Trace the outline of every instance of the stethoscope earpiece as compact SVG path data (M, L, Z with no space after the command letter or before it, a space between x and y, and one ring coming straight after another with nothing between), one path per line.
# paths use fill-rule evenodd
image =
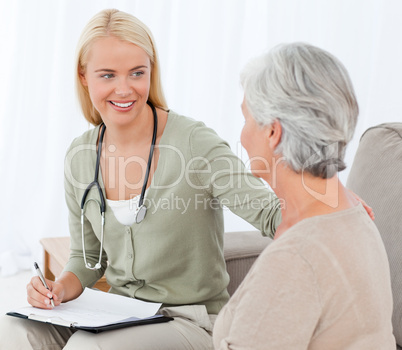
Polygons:
M86 268L92 270L96 270L101 268L101 265L98 261L98 264L97 262L93 268L90 263L85 263Z

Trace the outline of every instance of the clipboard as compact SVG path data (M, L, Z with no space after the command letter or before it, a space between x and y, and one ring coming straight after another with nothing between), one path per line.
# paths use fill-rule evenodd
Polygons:
M118 329L135 326L168 322L174 318L161 315L157 315L153 317L144 319L140 319L122 322L100 326L81 326L77 325L73 322L67 321L60 319L47 319L43 317L32 315L28 316L15 312L10 312L6 313L6 315L12 316L24 319L56 325L71 328L77 330L81 330L93 333L99 333L105 331Z
M50 310L40 309L28 306L17 309L7 313L7 315L20 318L89 332L94 333L98 333L109 330L149 324L167 322L173 320L173 318L156 314L162 304L147 302L136 299L90 289L86 288L79 298L63 304Z

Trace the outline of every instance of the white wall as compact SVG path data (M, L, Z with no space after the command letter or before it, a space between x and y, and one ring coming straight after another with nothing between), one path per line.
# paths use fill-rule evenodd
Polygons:
M2 194L0 204L0 266L3 274L11 273L31 263L33 256L39 260L41 252L38 239L45 236L67 235L67 211L64 203L63 184L63 162L66 149L73 139L89 127L81 115L75 97L73 79L75 46L80 32L90 17L103 8L113 7L132 13L149 26L155 37L161 60L163 83L170 108L180 113L203 121L231 144L233 150L246 161L247 156L240 146L239 136L243 123L240 107L242 92L239 83L239 72L249 59L282 42L305 41L328 50L340 59L348 69L354 84L361 112L355 136L348 149L346 159L348 166L352 163L360 135L369 126L388 121L401 121L402 93L401 84L402 38L402 2L398 0L184 0L111 1L87 0L43 0L31 1L0 1L0 65L2 69L0 89L0 181ZM248 224L225 212L227 231L251 228ZM346 180L347 170L340 174L342 180Z

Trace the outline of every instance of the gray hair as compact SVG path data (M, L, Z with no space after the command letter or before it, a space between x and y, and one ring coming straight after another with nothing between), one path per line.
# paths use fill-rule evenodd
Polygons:
M347 167L343 160L347 144L352 138L357 121L358 111L358 106L350 78L343 64L331 54L321 49L305 43L281 44L266 54L252 61L246 66L241 75L241 82L244 89L245 101L250 112L258 124L262 126L271 125L275 120L279 121L282 127L282 135L280 143L276 150L276 154L281 154L292 170L298 173L306 171L317 177L329 178Z

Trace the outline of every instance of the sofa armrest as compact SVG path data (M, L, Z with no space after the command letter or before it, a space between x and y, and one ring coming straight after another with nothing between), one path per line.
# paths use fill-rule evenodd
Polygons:
M393 330L398 345L402 347L402 244L402 217L401 213L402 183L402 123L385 123L369 128L362 136L347 181L347 187L359 195L373 208L375 215L375 223L381 235L389 259L394 308L393 313Z

